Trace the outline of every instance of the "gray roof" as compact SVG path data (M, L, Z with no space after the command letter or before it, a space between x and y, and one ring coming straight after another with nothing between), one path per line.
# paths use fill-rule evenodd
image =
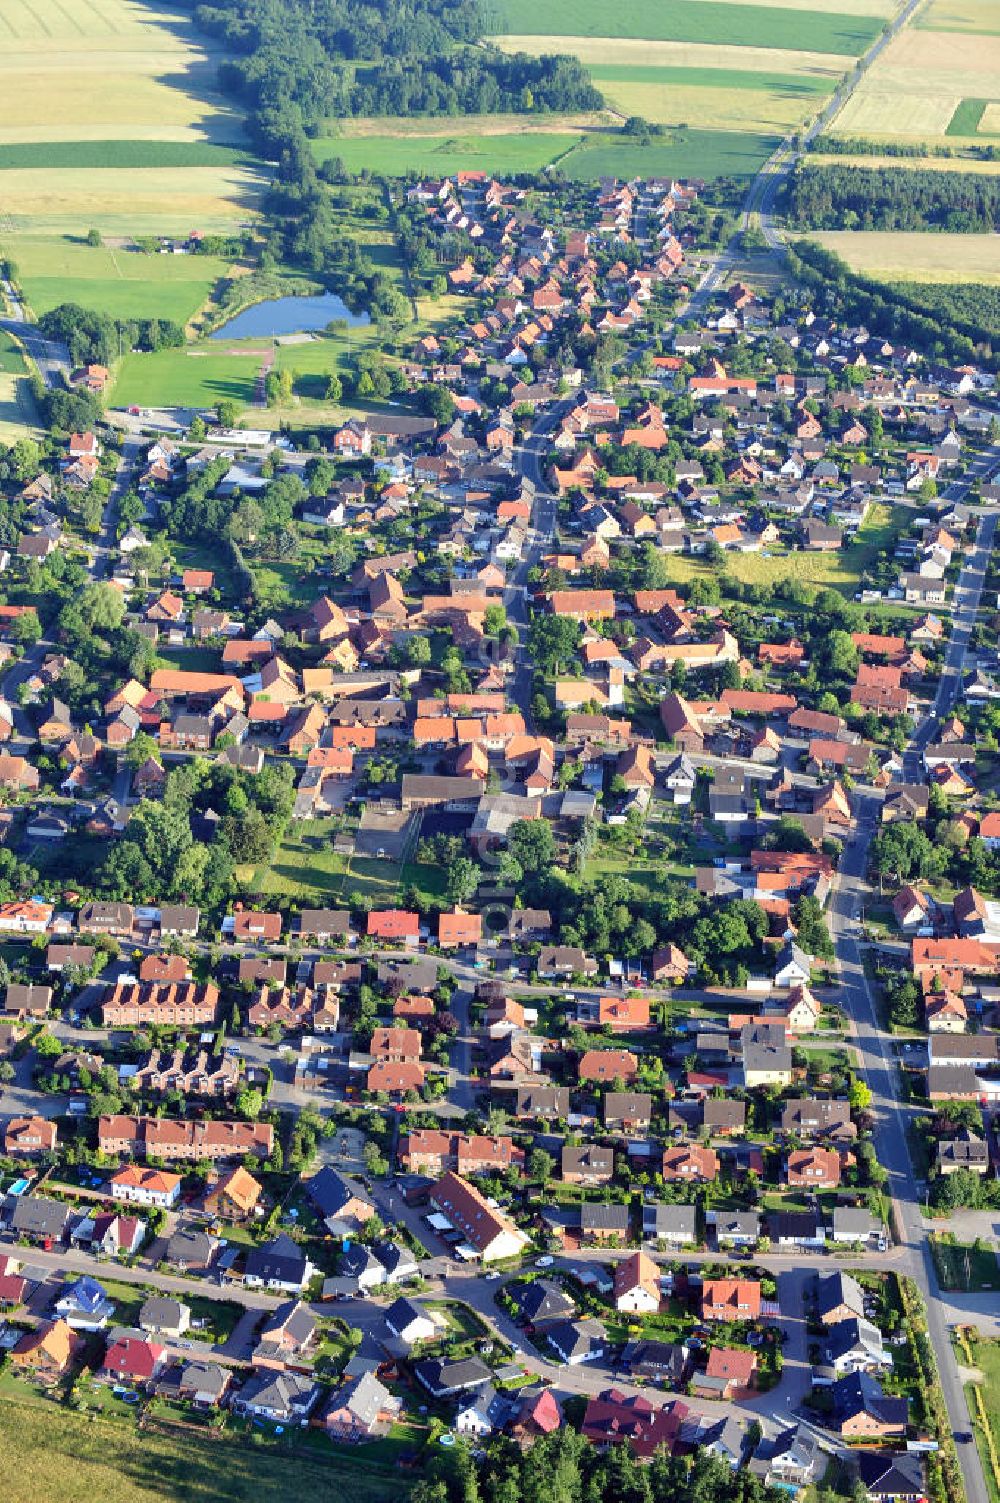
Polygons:
M817 1313L822 1320L825 1313L843 1305L860 1317L864 1317L864 1294L856 1279L846 1272L839 1270L817 1280Z
M183 1323L186 1307L180 1301L166 1296L152 1295L145 1300L140 1310L139 1324L142 1329L151 1331L179 1329Z
M577 1320L566 1320L553 1323L545 1332L547 1340L564 1360L568 1361L572 1358L596 1354L604 1348L607 1338L603 1325L593 1317Z
M560 1287L550 1280L540 1279L516 1287L512 1293L521 1317L526 1322L536 1324L543 1321L566 1318L575 1312L574 1300Z
M847 1207L835 1207L832 1217L832 1230L835 1239L848 1238L852 1240L862 1241L882 1231L881 1224L867 1211L859 1208Z
M311 1375L299 1374L289 1370L278 1372L268 1371L250 1376L239 1396L239 1405L246 1407L256 1407L276 1412L305 1414L313 1407L319 1395L319 1388Z
M643 1229L645 1237L655 1239L662 1238L687 1242L696 1241L696 1209L695 1205L673 1204L656 1204L643 1206Z
M63 1203L40 1196L19 1196L15 1201L10 1221L11 1228L14 1232L31 1236L61 1238L69 1216L69 1208Z
M329 1408L334 1411L346 1407L362 1426L368 1428L375 1423L380 1413L392 1408L399 1403L372 1372L365 1372L339 1387L331 1397Z
M417 1363L413 1369L420 1383L434 1394L446 1394L480 1386L491 1381L491 1371L477 1358L468 1358L455 1361L439 1359L430 1359Z
M629 1212L627 1206L618 1204L599 1204L583 1203L580 1208L580 1221L582 1230L604 1230L614 1232L626 1233L629 1225Z

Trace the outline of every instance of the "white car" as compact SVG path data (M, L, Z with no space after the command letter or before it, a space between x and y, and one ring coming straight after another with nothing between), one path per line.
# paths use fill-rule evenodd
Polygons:
M554 1258L549 1255L545 1255L535 1260L535 1266L539 1268L547 1268L553 1266L554 1262Z

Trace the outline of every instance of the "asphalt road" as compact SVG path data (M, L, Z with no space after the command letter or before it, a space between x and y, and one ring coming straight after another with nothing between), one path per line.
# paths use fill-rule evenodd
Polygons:
M889 1175L889 1188L896 1214L896 1229L905 1256L900 1270L914 1278L926 1303L930 1336L937 1358L946 1406L953 1431L968 1431L969 1419L967 1405L949 1335L949 1322L955 1318L955 1306L940 1293L907 1142L908 1109L900 1099L898 1071L893 1055L891 1036L881 1028L872 992L865 973L858 935L860 909L872 896L866 880L871 839L878 826L878 805L874 795L858 790L856 831L844 848L827 915L837 957L844 1009L854 1022L854 1042L868 1086L872 1090L877 1156ZM956 585L952 636L935 710L939 713L952 705L962 676L969 636L975 617L995 527L995 515L981 518L974 548L969 552ZM978 1451L973 1441L957 1445L969 1503L988 1503L988 1492ZM906 755L916 777L919 752L927 745L935 726L930 714L917 727Z

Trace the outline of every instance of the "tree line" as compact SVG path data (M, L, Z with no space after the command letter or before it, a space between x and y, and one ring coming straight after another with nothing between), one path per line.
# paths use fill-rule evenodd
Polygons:
M991 233L1000 229L1000 180L987 174L911 169L894 170L842 164L820 167L800 163L795 170L788 185L785 207L789 224L800 228L897 231L928 230L963 233Z

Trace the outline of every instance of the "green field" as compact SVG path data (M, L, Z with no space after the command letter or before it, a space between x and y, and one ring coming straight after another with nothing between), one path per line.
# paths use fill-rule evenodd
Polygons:
M84 1499L100 1499L102 1503L177 1503L181 1499L201 1499L205 1503L285 1503L291 1493L290 1478L294 1475L294 1493L324 1499L326 1503L383 1503L388 1496L405 1498L411 1485L390 1460L373 1455L374 1447L334 1450L320 1436L304 1438L314 1455L299 1449L294 1455L225 1436L194 1431L161 1433L138 1430L134 1417L113 1418L76 1414L46 1400L11 1399L7 1384L0 1403L4 1503L80 1503Z
M944 134L950 136L978 136L989 132L981 132L983 117L991 103L997 101L986 99L966 98L961 101L955 110Z
M74 168L208 167L249 161L246 153L236 148L195 141L101 140L30 142L0 144L0 170Z
M631 177L637 175L675 177L753 176L781 142L780 137L751 131L733 132L694 129L669 132L665 140L655 140L647 147L617 141L600 142L594 137L589 137L559 162L560 169L570 178L576 180L594 180L603 176Z
M0 247L16 261L21 288L36 317L63 302L74 302L107 314L139 318L159 317L184 325L204 302L210 290L229 270L227 263L213 256L155 255L108 247L91 247L71 236L19 236L14 240L0 241Z
M527 133L476 135L373 135L319 138L313 145L320 160L338 156L349 171L367 170L393 176L422 173L444 176L460 170L482 169L497 174L536 171L552 164L576 181L612 175L627 178L637 175L692 177L753 176L780 142L780 134L753 130L712 130L681 127L667 130L663 138L654 138L648 146L639 145L614 130L598 129L577 132ZM806 97L813 98L826 87L813 93L811 80L803 86Z
M350 173L365 169L390 176L424 173L445 176L460 170L482 169L498 175L537 171L561 157L582 139L581 134L513 132L507 135L469 135L461 133L461 120L451 121L439 136L396 136L321 137L313 143L319 161L338 156Z
M596 0L550 0L541 8L531 0L503 0L498 8L507 33L559 37L608 35L780 49L801 47L815 51L850 56L860 55L876 37L883 26L880 17L763 5L696 0L671 0L670 5L651 6L644 0L623 0L611 12Z
M19 347L6 331L0 329L0 443L13 443L18 439L36 431L37 419L28 379L27 365Z
M915 18L914 24L921 28L946 31L963 31L991 35L1000 34L1000 13L994 0L931 0L930 4Z

